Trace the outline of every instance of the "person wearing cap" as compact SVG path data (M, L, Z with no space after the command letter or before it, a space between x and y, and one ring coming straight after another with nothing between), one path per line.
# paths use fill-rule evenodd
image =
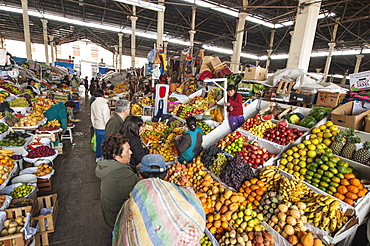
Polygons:
M99 159L95 171L96 176L101 180L100 188L101 192L100 196L102 204L102 210L104 222L109 230L112 232L116 218L124 202L129 198L129 194L139 180L139 178L134 167L129 164L132 153L130 147L129 140L126 136L119 134L108 135L104 142L103 141L102 150L103 158Z
M139 174L140 179L153 178L158 178L163 179L165 178L167 174L167 170L165 160L163 156L159 154L149 154L147 155L146 155L142 158L141 163Z
M113 134L119 133L119 132L123 125L124 121L126 118L130 113L130 102L126 100L122 99L116 102L115 108L115 112L110 118L106 124L105 127L105 136L107 136Z
M182 136L177 136L175 142L177 148L179 152L179 162L181 163L185 161L186 162L190 162L198 155L202 148L202 139L203 133L200 127L197 126L197 123L195 117L191 116L187 118L186 119L187 126L189 130L185 132Z
M228 85L227 89L227 93L228 97L227 98L227 103L225 103L225 106L227 106L227 110L229 114L228 117L229 126L230 126L232 132L234 131L243 124L245 120L243 114L242 96L238 93L236 93L236 89L234 85Z

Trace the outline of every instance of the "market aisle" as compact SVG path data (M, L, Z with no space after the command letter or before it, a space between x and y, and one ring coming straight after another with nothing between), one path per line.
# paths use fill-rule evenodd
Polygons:
M91 245L110 245L110 233L105 227L102 217L100 203L100 181L95 175L95 153L91 150L90 143L90 109L89 98L81 97L81 108L79 112L75 114L75 118L81 119L81 122L77 123L73 133L75 145L73 147L69 140L64 140L63 154L56 158L54 165L56 171L52 181L52 193L58 193L59 209L55 232L52 234L51 245L75 246L80 245L86 246Z

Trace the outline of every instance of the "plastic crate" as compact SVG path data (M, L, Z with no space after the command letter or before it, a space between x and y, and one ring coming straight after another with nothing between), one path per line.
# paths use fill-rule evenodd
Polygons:
M57 194L54 194L46 196L38 197L35 202L32 209L32 224L31 222L32 227L36 227L37 222L39 225L39 231L40 233L45 232L54 232L56 220L57 220L58 206ZM53 207L53 210L51 214L44 215L40 215L40 210L43 208L50 208ZM46 226L46 221L47 223L47 229Z

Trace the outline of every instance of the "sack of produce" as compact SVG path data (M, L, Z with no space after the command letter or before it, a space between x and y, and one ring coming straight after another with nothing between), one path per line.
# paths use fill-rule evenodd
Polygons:
M124 204L117 218L113 233L112 245L168 245L189 246L194 245L198 245L203 235L205 227L205 214L202 206L192 189L185 187L178 186L172 183L161 180L157 178L151 178L140 181L134 188L130 195L130 198Z

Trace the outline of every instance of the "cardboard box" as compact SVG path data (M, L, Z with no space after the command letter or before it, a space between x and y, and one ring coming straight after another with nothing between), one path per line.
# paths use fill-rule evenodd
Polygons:
M326 107L334 108L346 98L346 94L337 93L325 92L319 92L317 96L316 105Z
M292 92L290 96L290 101L299 103L314 104L316 103L317 97L317 92L316 94L304 93L300 92L296 91L298 92Z
M364 131L366 132L370 132L370 115L367 115L365 118L365 126Z
M352 127L357 130L363 130L365 121L364 119L369 113L370 115L370 110L366 110L366 111L358 115L352 115L352 111L354 104L353 100L352 101L340 106L332 111L331 115L331 119L335 125L337 125L347 127Z
M364 72L352 74L349 75L350 79L350 87L351 91L368 90L370 89L370 71L366 71Z
M267 71L265 68L257 67L248 67L245 69L244 78L244 79L251 80L257 80L262 81L266 80L267 75Z

